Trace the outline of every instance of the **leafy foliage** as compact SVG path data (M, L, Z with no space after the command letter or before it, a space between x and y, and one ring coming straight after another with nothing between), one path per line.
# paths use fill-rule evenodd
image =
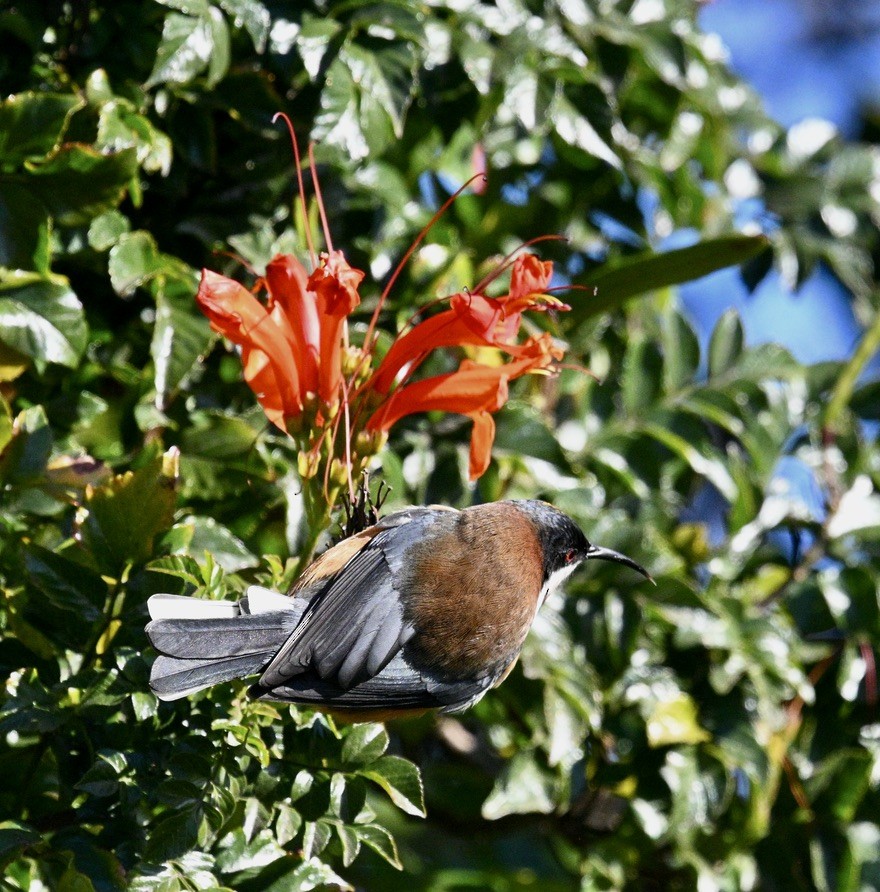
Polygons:
M0 665L5 684L0 713L0 860L6 889L104 890L394 888L869 888L880 884L880 725L877 718L876 648L880 639L878 462L864 419L877 420L877 385L859 378L880 337L877 295L878 147L842 144L832 132L786 132L765 117L755 96L726 70L715 40L698 31L694 2L319 3L95 1L78 4L22 4L0 15L0 262L0 585ZM397 282L380 327L390 334L437 297L479 280L509 250L546 232L568 238L539 245L579 290L561 335L602 384L577 371L521 384L498 422L496 458L474 492L465 483L466 429L447 419L408 419L380 458L394 504L542 495L571 513L595 541L629 552L650 567L658 587L638 586L611 566L588 568L542 610L518 669L466 716L341 728L321 715L247 701L239 684L161 705L149 691L145 599L161 590L231 597L254 581L283 588L295 575L304 532L295 450L256 410L236 356L214 338L193 301L200 266L262 269L275 252L304 248L286 136L269 122L282 110L315 142L336 245L377 280L363 289L365 325L386 276L442 200L486 161L486 191L459 197ZM746 350L738 318L725 315L705 347L676 308L675 284L743 260L752 285L775 263L795 283L821 261L847 285L869 330L850 363L804 367L775 345ZM668 234L689 231L691 246L657 253Z

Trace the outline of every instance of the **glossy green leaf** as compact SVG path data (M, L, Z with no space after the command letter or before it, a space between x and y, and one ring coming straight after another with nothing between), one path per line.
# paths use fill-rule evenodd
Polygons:
M19 352L31 358L39 369L44 369L48 363L56 363L70 367L76 366L85 348L88 331L82 306L65 278L58 276L45 278L35 274L20 272L11 272L0 276L0 339Z
M146 171L160 173L167 176L170 169L172 158L172 143L168 136L153 126L149 118L137 111L133 104L117 97L101 105L99 118L97 146L105 151L118 152L124 149L133 148L136 152L137 159Z
M711 739L711 735L699 725L696 704L687 694L680 693L672 699L658 701L646 722L646 728L650 747L658 747L679 744L692 744L704 742Z
M219 0L220 7L232 18L235 26L244 28L249 35L258 54L264 52L269 34L271 23L271 16L265 5L259 0Z
M688 321L679 313L671 313L666 318L662 336L663 354L664 387L667 392L673 393L681 389L692 381L699 367L700 353L698 340Z
M398 807L409 814L422 817L426 816L422 781L418 768L412 763L398 756L384 755L359 773L378 784Z
M558 468L565 469L569 467L568 459L554 435L538 412L524 405L509 404L495 416L496 428L495 449L502 452L506 450L513 454L529 456L550 462Z
M351 829L360 841L369 847L399 871L404 869L399 856L397 847L393 837L385 828L378 824L370 824L368 825L354 825Z
M648 340L634 340L630 345L625 357L621 377L621 388L624 406L630 414L637 415L655 404L659 395L663 378L663 359L657 346Z
M191 298L177 296L181 292L186 292L186 287L182 284L160 288L156 300L156 317L151 345L151 353L154 365L154 384L157 395L158 408L164 409L168 401L208 349L213 338L207 318L197 311Z
M163 271L163 262L153 237L148 232L138 231L123 235L111 249L109 257L109 274L115 291L122 296L129 295L136 289Z
M185 536L187 552L198 560L203 560L205 553L209 554L215 563L228 572L234 572L257 565L261 562L231 531L211 518L194 516L186 519L175 525L174 530Z
M50 603L73 614L79 621L92 624L100 618L106 600L107 586L100 575L64 555L32 544L25 553L25 564L33 584L39 588Z
M602 267L579 283L597 291L572 301L572 311L565 317L569 324L577 324L592 316L616 309L629 298L696 279L718 270L743 263L767 248L767 240L762 236L728 236L706 240L690 247L672 250L661 254L651 254L628 258L608 268Z
M537 765L533 753L523 752L515 755L504 767L491 794L483 804L482 813L487 820L495 820L513 814L542 813L546 814L553 810L553 782L549 774Z
M186 15L175 12L169 13L165 18L161 42L157 51L152 71L144 86L148 88L162 83L183 84L190 83L209 66L215 48L213 18L210 7L205 14L197 15Z
M176 858L197 847L199 830L204 819L202 808L198 805L194 805L173 813L158 822L150 831L144 857L147 862L157 864Z
M343 741L342 754L342 761L344 765L357 767L371 764L384 754L389 745L389 738L383 726L378 724L364 723L353 727Z

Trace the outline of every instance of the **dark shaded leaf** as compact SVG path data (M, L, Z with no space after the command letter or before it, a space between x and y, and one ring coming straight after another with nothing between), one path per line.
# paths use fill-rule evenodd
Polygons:
M46 161L31 169L25 183L35 196L61 224L73 226L86 223L94 217L118 205L127 187L137 172L137 153L135 149L126 149L114 154L103 154L87 146L75 144L64 146Z
M0 166L10 170L27 160L40 158L50 153L58 144L73 112L84 104L81 98L71 95L26 92L8 98L0 104Z

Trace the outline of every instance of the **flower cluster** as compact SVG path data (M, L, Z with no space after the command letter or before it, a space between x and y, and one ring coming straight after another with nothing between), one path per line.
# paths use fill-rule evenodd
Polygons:
M507 402L509 382L529 372L548 370L563 354L547 333L518 342L523 311L562 305L547 294L553 264L526 253L514 260L509 293L498 297L460 293L451 297L449 308L416 324L398 337L373 372L372 345L358 348L344 344L343 329L347 319L359 304L358 286L365 275L348 265L340 251L321 255L319 266L310 274L293 255L279 255L270 262L257 290L269 293L265 304L238 282L205 269L196 299L215 330L240 347L244 376L271 422L303 443L308 458L300 466L307 477L316 474L321 453L334 458L333 436L344 408L348 416L348 438L357 447L348 462L367 459L381 447L386 432L400 419L411 414L436 410L466 415L474 421L470 454L470 477L476 480L488 467L494 435L493 414ZM433 349L457 347L494 347L510 355L509 362L490 366L464 358L457 371L414 381L410 380Z
M348 321L360 304L359 288L365 273L350 266L341 252L332 249L325 220L327 251L314 258L311 273L296 256L276 255L251 291L232 279L204 269L196 300L215 330L240 347L245 379L271 422L294 439L300 451L299 470L305 484L321 475L325 500L332 504L339 487L351 482L383 446L390 428L402 418L415 413L437 411L463 414L473 421L469 467L471 480L479 477L488 468L495 431L492 415L506 403L509 382L528 373L550 371L563 353L547 333L519 340L524 312L567 307L548 294L553 264L525 252L513 259L508 293L489 297L480 285L474 293L457 293L443 303L448 307L408 327L380 359L376 354L375 328L384 293L361 346L349 344ZM493 348L507 355L507 361L489 365L465 357L455 372L419 378L419 368L432 351L447 348Z

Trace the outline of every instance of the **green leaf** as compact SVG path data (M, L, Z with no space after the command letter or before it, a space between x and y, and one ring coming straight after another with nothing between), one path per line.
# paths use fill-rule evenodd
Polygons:
M50 361L73 368L77 365L86 346L88 331L82 306L65 278L60 276L42 277L33 273L0 271L0 338L11 347L32 359L39 370L43 370Z
M143 858L149 863L158 864L180 857L198 846L198 835L204 816L201 804L195 804L178 811L159 821L149 834Z
M209 64L215 48L214 43L215 36L211 12L209 8L207 15L193 16L172 12L166 16L161 40L156 55L152 72L144 85L147 89L161 83L186 84L194 80Z
M621 393L624 407L630 415L638 416L655 405L659 397L662 380L663 359L657 346L652 340L634 338L629 344L625 355L621 379Z
M302 819L298 811L286 805L282 804L278 806L278 815L275 826L276 830L276 837L279 845L284 846L288 845L297 835L302 825Z
M212 43L212 49L209 60L206 83L209 88L214 86L225 76L229 69L231 49L229 29L223 16L217 8L211 7L209 11L209 19Z
M44 473L52 448L52 433L43 407L38 405L24 410L16 418L13 424L12 437L0 456L0 473L11 482L29 481Z
M138 169L136 149L126 149L114 154L103 154L90 147L78 143L64 146L44 163L30 167L25 183L56 220L66 226L83 225L96 216L118 205L131 181L136 177Z
M707 445L699 448L681 436L658 424L651 423L641 426L644 432L668 448L685 461L695 473L700 474L712 483L728 500L733 501L737 494L736 484L721 458L711 453Z
M156 301L156 316L151 344L151 353L154 365L154 384L157 394L158 409L164 410L170 397L178 388L208 349L213 337L207 318L197 311L191 292L181 298L176 291L186 289L168 286L158 289Z
M361 770L360 774L378 784L389 796L396 805L408 814L422 817L426 817L423 786L419 770L414 764L403 758L397 756L385 755L371 764L368 768Z
M307 857L305 861L300 857L291 855L278 860L265 870L268 882L262 880L258 888L263 892L312 892L317 889L330 889L353 890L352 886L333 871L331 867L314 857Z
M100 109L96 147L104 151L118 152L124 149L133 148L136 152L138 163L148 172L168 175L172 159L172 144L170 138L153 126L147 117L139 112L133 104L117 97L102 104Z
M48 272L50 252L49 243L49 216L45 208L35 200L28 188L20 183L0 181L0 268L35 270L44 274Z
M89 226L88 237L89 246L98 251L106 251L119 241L122 237L130 232L130 222L123 214L116 210L110 210L93 219Z
M389 831L379 824L370 824L366 825L354 825L350 828L356 835L360 841L368 846L390 864L399 870L403 870L403 866L400 860L395 840Z
M0 823L0 865L8 863L20 854L26 847L36 845L41 841L42 837L40 833L25 824L10 820L5 820Z
M738 315L735 310L729 309L721 316L716 325L710 340L708 360L710 377L717 377L728 371L736 362L743 350L744 336L741 323Z
M26 92L10 97L0 104L0 167L13 168L30 159L40 158L50 153L59 143L71 115L84 104L82 99L74 95Z
M621 159L598 133L581 110L563 95L561 91L558 91L548 112L549 119L554 122L556 134L570 146L589 156L603 161L618 170L622 169Z
M505 764L491 793L482 805L482 816L487 820L497 820L508 815L534 813L551 814L555 807L555 801L552 776L540 768L535 759L534 753L522 752L517 754Z
M569 325L575 325L595 315L616 309L631 297L696 279L718 270L740 264L767 248L768 242L764 236L737 236L709 239L692 246L659 254L652 253L628 258L612 266L607 265L588 275L581 284L596 289L596 294L574 301L571 312L564 315Z
M388 734L381 724L365 723L353 726L343 741L342 752L342 765L359 767L371 764L384 754L389 744Z
M175 531L186 531L188 553L197 560L202 559L207 551L215 562L228 573L260 565L260 559L250 552L241 540L236 537L231 531L211 518L193 516L174 526Z
M346 43L330 67L321 97L321 108L315 120L313 138L323 147L334 147L343 157L358 161L370 154L381 154L402 132L403 118L410 101L413 87L413 57L406 43L387 41L387 46L375 52L355 43Z
M509 403L495 416L496 426L496 435L494 444L497 449L515 454L531 456L551 463L561 469L570 470L570 464L562 448L538 411L531 407Z
M73 859L71 863L64 871L58 880L56 888L57 892L95 892L95 887L91 880L87 875L80 872L74 867Z
M100 575L68 558L64 554L31 544L25 551L25 565L32 581L53 605L72 613L85 623L94 623L101 617L108 587Z
M682 691L671 699L659 699L645 722L649 745L654 748L677 744L694 744L704 742L711 739L711 735L699 725L696 704L690 696Z
M7 446L12 440L14 433L14 425L9 404L1 395L0 398L0 457L2 455Z
M665 316L662 335L663 355L664 387L667 393L675 393L692 382L699 366L700 353L698 340L688 321L678 311Z
M121 236L110 251L108 268L110 277L114 290L123 297L129 295L163 270L163 260L152 235L144 231L136 231Z
M111 796L119 789L119 776L113 766L103 759L98 759L95 763L78 782L74 785L76 789L86 792L95 797L104 798Z
M244 28L249 35L258 53L264 53L271 25L271 16L265 5L257 0L219 0L219 5L226 13L232 17L235 27Z
M155 537L171 525L176 498L174 467L169 467L165 457L157 456L138 470L119 475L88 493L83 507L77 516L77 531L81 541L94 556L103 572L112 574L117 578L125 565L142 563L152 555Z

